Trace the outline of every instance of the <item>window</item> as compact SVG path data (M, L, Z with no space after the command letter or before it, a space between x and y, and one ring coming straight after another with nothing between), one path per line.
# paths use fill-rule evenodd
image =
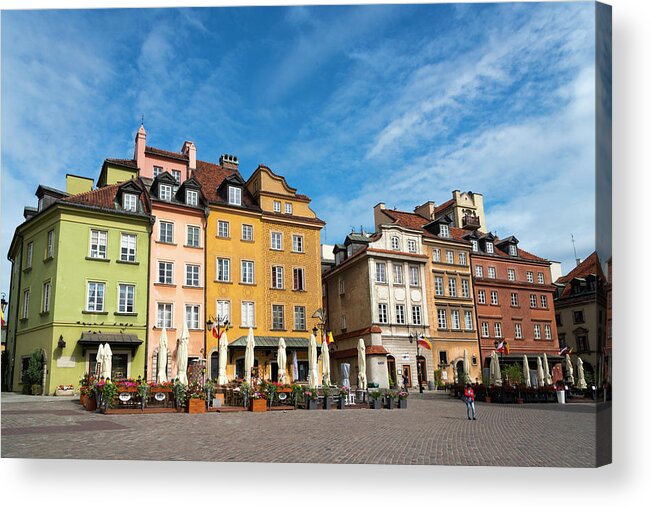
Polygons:
M435 278L435 295L439 296L443 296L444 294L443 281L443 277L437 276Z
M230 301L226 300L217 300L216 305L216 310L217 316L221 321L226 320L231 321L231 312Z
M284 284L283 280L284 276L284 268L281 266L272 266L272 288L279 289L284 289Z
M293 289L299 291L305 291L305 285L304 268L293 268Z
M277 213L280 213L281 209L281 202L279 201L274 201L273 204L273 211Z
M404 283L403 276L403 266L399 264L394 264L393 267L394 273L393 280L394 284L402 284Z
M51 284L52 283L48 281L43 284L43 291L42 308L42 312L49 312L50 306Z
M515 270L510 268L507 271L507 276L509 281L515 281L516 279L515 274Z
M378 322L384 324L388 323L388 307L386 303L381 303L379 304L378 305Z
M536 340L540 340L541 338L541 331L540 324L534 324L534 339Z
M395 306L395 310L396 308L396 324L405 324L405 306L400 304Z
M410 239L407 241L408 251L408 252L412 253L416 253L417 251L417 245L415 240Z
M500 322L495 322L494 325L495 337L497 338L501 338L502 336L502 327Z
M173 322L172 318L173 312L172 310L173 306L171 303L157 303L157 317L156 328L164 328L168 329L173 327Z
M544 274L541 272L540 271L537 275L538 281L539 284L543 284L545 283L544 278Z
M33 255L33 242L29 242L27 245L27 253L26 268L30 268L32 267ZM92 251L92 245L91 247L91 253ZM105 249L104 247L104 251L105 253Z
M485 246L486 252L487 253L494 253L494 246L492 242L486 242Z
M467 257L466 252L459 252L458 257L459 255L459 264L462 265L467 265Z
M376 282L382 283L386 283L386 264L384 263L378 263L380 262L376 263Z
M107 231L91 230L90 247L90 257L95 258L106 259L107 243ZM28 265L31 266L31 251L28 250Z
M479 290L478 293L478 302L481 304L486 304L486 295L484 290Z
M522 333L522 325L519 323L515 323L514 331L514 335L515 339L521 339L523 338Z
M281 330L285 328L284 317L284 305L272 305L272 329Z
M306 331L306 310L305 306L294 306L294 329L300 331ZM345 318L344 323L345 325Z
M46 257L48 258L52 258L53 256L54 242L54 230L50 230L48 233L47 240L47 246Z
M445 224L441 224L440 227L439 237L448 238L449 236L449 226Z
M443 350L439 351L439 364L447 364L448 360L447 355L447 351L441 351Z
M451 311L452 329L456 330L460 329L460 314L458 310L453 310Z
M200 247L200 227L196 226L189 225L187 228L187 246L196 247Z
M254 262L249 260L241 260L241 283L246 284L254 284Z
M229 222L227 221L218 220L217 235L219 237L224 238L228 238L229 236Z
M230 282L230 259L224 258L217 258L217 281L222 282Z
M584 322L584 318L583 311L581 310L577 311L574 311L573 314L573 319L574 323L582 323Z
M496 278L496 271L494 267L488 267L488 277L493 279Z
M498 292L496 291L491 291L491 305L497 305L499 304L498 297Z
M118 313L134 313L135 309L134 305L135 295L135 285L127 284L118 284Z
M171 173L177 184L180 184L181 178L181 171L179 170L172 170Z
M532 308L536 308L537 306L537 299L535 294L530 294L530 307Z
M242 189L238 187L228 186L228 203L234 205L241 205Z
M165 261L158 261L158 283L165 284L173 284L173 263Z
M580 335L578 336L577 337L577 345L578 351L582 352L586 352L589 351L588 341L586 335Z
M441 329L446 329L447 325L446 310L442 309L437 310L438 322L438 328Z
M515 245L511 244L509 246L509 255L512 256L517 256L517 248Z
M171 200L172 192L172 188L170 185L162 184L159 188L159 198L162 200L169 201Z
M455 297L457 296L457 292L456 279L449 276L448 281L448 295L451 297Z
M163 171L163 168L158 166L154 166L153 168L153 172L154 178L158 177Z
M174 224L170 222L160 222L159 237L159 242L169 243L173 243L173 234Z
M476 277L481 278L483 278L483 267L479 265L478 264L475 268L475 273Z
M339 288L339 294L341 295L345 294L345 284L344 279L340 278L339 278L338 282Z
M419 268L416 266L411 266L409 267L410 273L410 285L415 287L420 285Z
M120 260L124 262L136 262L136 235L128 234L121 234L120 255Z
M519 305L518 297L518 293L511 293L511 306L514 307L518 307Z
M527 280L529 283L533 283L534 281L533 276L533 272L527 271Z
M399 238L396 236L392 236L391 239L391 246L392 250L399 250Z
M302 253L304 252L303 241L303 236L301 235L293 235L292 238L292 250L293 252Z
M197 206L198 204L198 192L195 190L186 190L186 204L190 206Z
M347 319L345 314L342 314L341 317L340 322L340 326L342 330L346 330L347 328Z
M253 226L248 224L242 224L242 228L241 237L242 241L253 241Z
M105 283L101 282L88 282L87 287L87 303L86 310L93 312L103 312L104 308L104 303Z
M285 213L288 214L292 214L293 212L293 207L292 203L285 203Z
M469 284L469 280L465 279L461 279L461 287L462 297L465 298L469 298L470 296Z
M421 325L422 323L421 310L421 306L412 306L412 324L415 325Z
M28 317L28 311L30 295L30 291L29 290L25 290L23 294L23 302L22 315L22 319L27 319Z
M135 194L125 193L123 195L123 209L127 211L136 212L137 210L137 197Z
M489 326L487 322L483 322L481 323L482 337L489 337Z
M192 265L188 264L186 267L186 286L196 287L200 286L200 265Z
M561 314L556 313L555 318L557 326L562 326L562 321Z
M440 249L434 249L433 252L433 261L436 262L440 262L441 258L440 253Z
M201 329L200 320L200 305L185 305L185 314L186 322L188 329Z
M565 333L559 333L558 336L559 346L561 349L565 347L566 346L566 342Z
M464 325L466 330L471 330L473 329L473 325L472 312L470 311L465 311L464 314Z
M547 300L547 296L545 295L541 295L540 298L540 304L541 308L546 308L548 307Z
M447 250L446 253L446 262L449 264L454 264L454 252L449 250Z
M255 327L255 309L254 311L255 306L254 302L246 301L241 302L241 319L243 327Z
M547 340L551 340L552 338L551 327L549 324L545 324L544 328L545 338Z
M282 250L282 233L278 232L272 232L271 235L271 249L276 250Z
M471 239L472 251L474 252L478 252L478 241L474 239L472 241Z

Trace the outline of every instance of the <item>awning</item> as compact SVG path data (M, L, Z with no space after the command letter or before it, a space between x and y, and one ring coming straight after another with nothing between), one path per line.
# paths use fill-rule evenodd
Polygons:
M78 342L79 344L87 346L99 345L101 343L108 343L111 345L131 347L137 347L144 342L135 334L117 333L105 333L83 332L81 338Z
M255 336L255 348L258 349L262 348L277 349L279 344L280 337L262 336ZM309 345L309 340L306 338L284 337L286 348L291 349L307 349ZM240 347L245 348L247 336L242 336L229 344L228 347Z

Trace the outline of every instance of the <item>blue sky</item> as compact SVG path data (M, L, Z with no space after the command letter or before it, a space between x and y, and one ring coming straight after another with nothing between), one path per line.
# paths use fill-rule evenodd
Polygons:
M454 189L483 193L489 228L502 236L515 235L523 248L550 259L562 261L564 273L573 267L572 233L581 259L595 250L595 46L594 3L406 5L370 6L27 11L2 12L2 290L8 292L9 265L6 255L14 228L21 222L23 205L35 205L34 191L39 183L64 189L66 172L96 178L105 157L131 158L135 133L144 113L149 145L178 152L186 139L196 142L199 159L217 161L221 153L236 153L245 179L259 163L265 163L313 200L312 207L328 225L321 239L334 244L354 227L373 231L372 207L378 202L408 210L427 200L444 202Z

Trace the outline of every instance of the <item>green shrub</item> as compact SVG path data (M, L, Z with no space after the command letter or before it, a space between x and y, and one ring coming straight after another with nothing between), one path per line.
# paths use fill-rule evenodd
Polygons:
M518 363L514 363L504 367L502 371L502 376L504 381L508 380L509 384L518 385L523 382L523 373L522 366Z
M23 373L22 377L23 389L23 393L28 394L34 394L34 390L31 386L38 385L40 387L43 372L42 367L42 356L40 350L35 350L30 357L27 369Z

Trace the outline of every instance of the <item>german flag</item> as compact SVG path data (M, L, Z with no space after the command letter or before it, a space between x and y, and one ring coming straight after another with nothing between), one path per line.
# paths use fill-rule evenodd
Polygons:
M429 350L432 350L432 347L430 341L425 337L419 337L417 343L419 347L421 347L425 348Z

